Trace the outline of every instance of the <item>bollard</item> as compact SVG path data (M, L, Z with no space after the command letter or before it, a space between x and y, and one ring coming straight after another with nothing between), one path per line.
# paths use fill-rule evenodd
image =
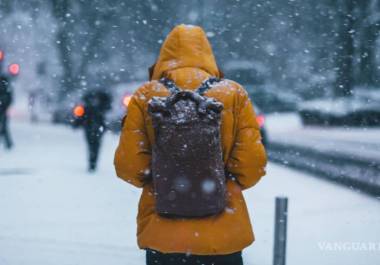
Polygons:
M286 249L287 229L287 225L288 197L276 197L275 204L275 225L274 244L274 248L273 265L285 265L286 261Z

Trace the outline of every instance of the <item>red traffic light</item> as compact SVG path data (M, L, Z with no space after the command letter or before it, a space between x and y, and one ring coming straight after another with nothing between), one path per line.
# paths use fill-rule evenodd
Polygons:
M14 76L18 75L20 71L20 67L19 64L15 63L11 64L10 64L8 68L9 73Z
M264 126L265 121L265 117L262 115L258 115L256 118L257 123L259 124L260 128Z
M78 105L74 107L73 112L74 116L78 118L83 117L85 113L85 111L84 106L80 105Z
M4 53L1 49L0 51L0 60L1 62L4 58Z

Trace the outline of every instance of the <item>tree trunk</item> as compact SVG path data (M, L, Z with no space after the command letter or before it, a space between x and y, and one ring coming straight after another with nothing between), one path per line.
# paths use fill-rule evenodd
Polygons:
M376 64L376 50L377 28L375 25L369 25L363 29L361 44L360 57L361 55L360 62L360 70L359 83L364 86L375 86L379 85L379 81L378 76Z
M338 47L336 62L336 72L337 76L335 84L335 96L339 97L342 96L351 96L354 83L353 72L354 45L354 24L355 20L354 15L354 0L343 0L338 2L339 14L339 26Z
M72 91L74 88L74 78L72 75L72 68L73 66L71 60L69 48L69 39L67 35L67 31L63 28L58 30L57 36L57 40L58 50L63 70L61 81L61 85L60 94L63 96L67 94L67 92Z
M60 98L66 96L68 92L72 91L74 89L74 78L72 72L72 68L73 66L70 54L71 53L70 46L69 25L68 16L70 8L69 0L52 0L52 5L53 13L58 23L58 31L56 37L56 41L59 55L63 70L60 83L61 85L59 92Z
M379 77L376 60L376 42L379 32L379 25L380 21L372 19L371 18L374 12L379 12L377 6L379 2L367 0L362 2L361 3L361 19L363 22L361 26L360 45L359 56L358 83L363 86L369 87L378 86L380 85Z

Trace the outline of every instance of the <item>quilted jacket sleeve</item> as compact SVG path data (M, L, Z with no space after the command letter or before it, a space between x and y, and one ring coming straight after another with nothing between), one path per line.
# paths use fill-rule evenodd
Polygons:
M116 150L114 161L117 176L131 184L138 187L142 187L147 179L150 175L151 153L151 149L146 130L143 108L142 109L143 104L141 98L145 98L140 89L139 88L132 98L128 106L128 113L125 118L119 144Z
M245 90L241 88L243 91L240 97L237 116L237 124L235 140L233 149L227 163L227 169L237 180L244 190L255 185L265 173L265 168L267 160L265 149L261 141L261 136L259 126L256 120L256 116L251 102Z

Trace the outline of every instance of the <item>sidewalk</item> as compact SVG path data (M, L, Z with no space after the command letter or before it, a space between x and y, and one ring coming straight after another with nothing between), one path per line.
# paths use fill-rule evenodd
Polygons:
M138 249L136 243L136 212L140 191L116 178L112 165L113 153L118 140L116 136L107 133L103 146L99 173L87 175L85 161L85 145L80 131L73 131L65 127L53 127L49 125L43 125L36 127L21 123L11 123L17 148L8 154L0 149L0 265L87 265L120 264L137 265L144 264L144 252ZM269 164L267 176L254 188L245 192L246 201L250 212L256 236L256 242L244 251L245 265L272 265L273 241L274 197L278 195L287 195L289 199L288 264L333 265L341 264L350 265L377 265L380 259L380 251L326 251L320 249L319 242L378 242L380 231L380 201L336 185L281 166Z

